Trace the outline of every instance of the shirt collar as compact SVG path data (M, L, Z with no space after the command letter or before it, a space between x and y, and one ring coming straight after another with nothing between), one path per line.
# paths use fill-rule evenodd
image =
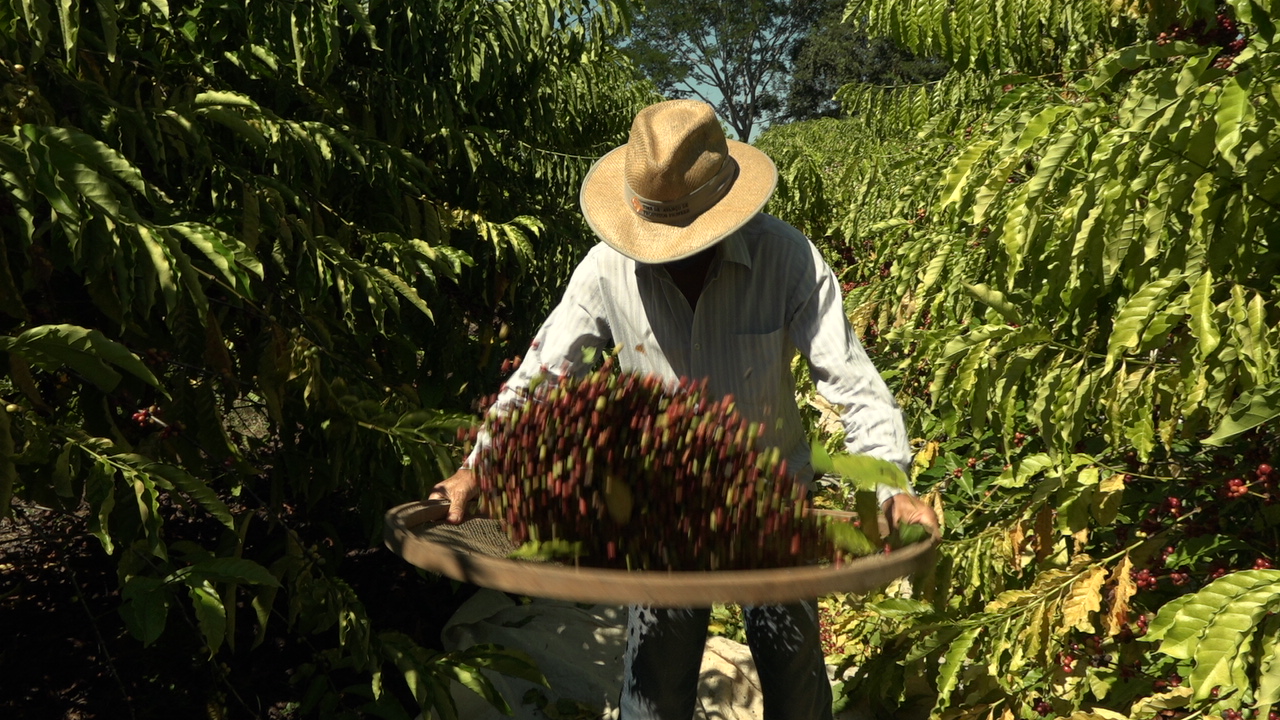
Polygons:
M737 230L721 241L722 249L721 256L723 260L736 263L744 266L749 269L752 268L752 261L744 240L742 236L742 230Z
M750 269L752 268L752 259L740 229L732 233L719 242L716 255L719 262L714 261L709 272L713 275L720 264L726 261L735 263ZM644 263L632 260L636 268L639 272L652 272L658 269L661 265Z

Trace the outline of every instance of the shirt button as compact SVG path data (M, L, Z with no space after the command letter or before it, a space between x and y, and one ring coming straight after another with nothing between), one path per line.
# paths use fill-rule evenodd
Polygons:
M701 349L701 344L697 343L695 343L694 348L695 351L700 351Z

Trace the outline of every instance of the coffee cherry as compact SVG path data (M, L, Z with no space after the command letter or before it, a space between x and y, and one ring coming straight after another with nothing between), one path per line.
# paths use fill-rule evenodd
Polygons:
M1271 475L1273 469L1271 465L1267 463L1262 463L1257 466L1256 473L1258 477L1262 478Z
M1155 589L1158 583L1157 579L1150 570L1145 568L1132 573L1132 578L1138 589L1143 590ZM1140 621L1140 625L1145 631L1145 621ZM1145 618L1145 616L1140 617Z
M1242 478L1231 478L1223 485L1222 494L1229 499L1237 499L1248 494L1248 486Z
M739 416L731 397L712 398L706 383L682 379L671 388L657 377L617 373L611 361L582 379L564 378L544 381L527 394L525 402L504 416L490 416L485 423L492 441L477 459L482 511L502 521L513 543L563 541L580 549L579 564L638 569L704 570L788 566L837 557L823 527L799 500L800 489L776 449L755 446L766 429Z
M1264 557L1259 557L1254 561L1253 568L1258 570L1273 569L1274 565L1270 560Z

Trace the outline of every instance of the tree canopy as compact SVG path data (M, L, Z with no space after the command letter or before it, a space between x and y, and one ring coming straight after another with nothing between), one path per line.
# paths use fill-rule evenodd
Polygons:
M816 29L795 46L791 78L786 99L785 118L791 121L840 116L842 107L835 98L837 91L846 84L855 82L870 86L888 87L914 85L939 79L946 73L946 64L936 59L918 57L886 37L872 37L852 23L844 21L841 7L823 17Z
M782 116L795 48L812 30L820 18L833 10L840 2L832 0L652 0L633 24L633 34L624 48L642 72L668 97L697 97L713 105L740 139L747 142L758 125L769 123Z

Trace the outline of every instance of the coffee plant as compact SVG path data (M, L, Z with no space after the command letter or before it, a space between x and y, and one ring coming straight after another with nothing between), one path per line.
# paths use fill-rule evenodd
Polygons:
M222 0L68 3L0 1L0 341L7 373L0 382L0 515L8 515L12 498L69 514L118 564L122 615L129 631L145 646L178 634L214 676L246 662L271 629L312 649L312 662L294 676L303 715L400 714L399 701L451 718L454 679L506 708L479 668L540 677L520 656L487 648L449 655L430 652L403 633L376 628L344 575L347 552L377 543L384 509L424 493L456 466L455 428L467 423L472 390L494 380L509 343L525 342L591 237L576 211L576 189L591 159L623 140L632 114L654 97L609 42L627 27L629 3L546 0L531 2L226 2ZM384 688L383 670L403 680Z
M1041 3L977 2L962 7L869 0L852 4L848 18L917 52L950 60L953 73L934 85L906 88L847 87L842 93L855 116L771 130L759 143L778 160L783 181L773 207L784 218L808 228L842 274L850 317L897 392L918 444L914 479L941 511L948 539L934 573L884 595L830 601L832 635L841 641L845 699L886 706L918 705L943 718L1275 717L1279 644L1273 620L1279 519L1276 484L1280 310L1277 306L1277 122L1280 118L1274 20L1280 8L1271 2Z

